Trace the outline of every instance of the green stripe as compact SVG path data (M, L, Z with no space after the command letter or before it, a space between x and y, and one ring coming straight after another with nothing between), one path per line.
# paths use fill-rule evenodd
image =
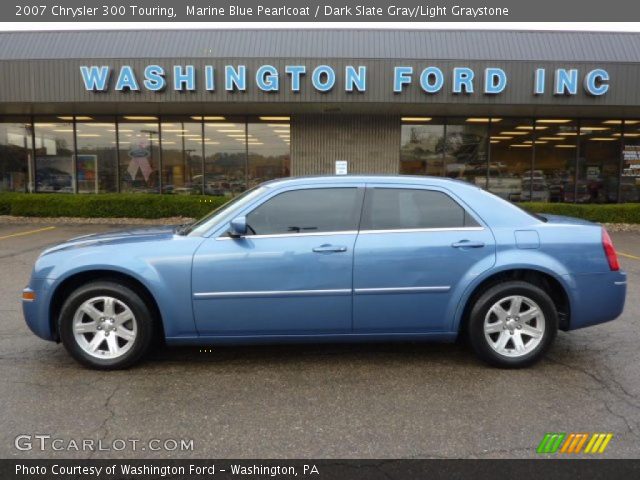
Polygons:
M560 447L567 433L546 433L542 440L537 448L537 453L556 453Z

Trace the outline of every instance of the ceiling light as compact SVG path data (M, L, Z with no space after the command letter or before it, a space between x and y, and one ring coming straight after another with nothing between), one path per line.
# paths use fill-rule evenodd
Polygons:
M287 116L260 116L259 119L263 121L289 121L291 117Z
M491 136L490 139L493 140L508 140L514 138L511 136Z
M178 137L198 138L202 137L201 136L200 134L177 134Z
M124 116L123 118L127 120L138 121L143 121L155 120L159 119L155 116Z
M220 129L222 130L217 130L218 132L223 133L244 133L244 130L238 129Z
M553 146L556 148L576 148L576 145L564 144L558 144Z
M162 132L165 133L175 133L186 132L189 130L185 129L164 129L163 127Z
M177 143L174 141L164 141L162 142L163 146L166 145L173 145Z
M580 130L591 131L602 131L609 130L609 128L608 127L588 126L582 126L581 125Z
M473 123L489 123L490 121L496 123L502 120L501 118L492 118L492 119L485 117L472 117L466 119L466 122Z
M490 140L491 145L492 144L496 144L501 142L498 140Z
M65 133L71 133L75 130L71 129L55 129L52 131L56 132Z
M76 116L75 118L76 120L81 121L92 120L93 118L89 116ZM73 121L74 117L72 116L59 116L56 118L60 118L58 119L68 121Z
M516 129L521 130L544 130L550 128L546 126L532 126L524 125L522 126L517 126Z
M115 125L112 123L86 123L81 126L101 127L112 127ZM112 131L116 131L114 130L109 130Z
M573 120L567 119L540 119L536 120L536 123L555 124L562 124L569 123Z
M208 127L237 127L240 125L233 123L211 123L213 124L206 123L208 124L204 124Z
M499 135L528 135L528 133L527 132L517 131L504 131L499 133L501 134Z
M290 133L289 130L274 130L275 133L279 133L288 134Z
M611 137L592 137L588 139L592 141L615 141L618 139Z
M402 117L401 120L405 122L428 122L432 120L432 117Z
M190 118L194 120L201 121L203 120L208 121L222 121L226 119L224 116L191 116Z
M268 124L266 125L270 127L285 128L290 128L290 125L286 123L278 123L274 124Z
M565 140L565 137L557 136L555 137L539 137L538 140L557 141Z
M513 144L509 146L511 147L518 148L530 148L533 146L530 144Z
M78 132L77 137L101 137L101 135L99 134L83 134L79 133Z
M626 133L625 132L624 137L640 137L640 133ZM620 136L620 134L619 134L615 134L613 135Z

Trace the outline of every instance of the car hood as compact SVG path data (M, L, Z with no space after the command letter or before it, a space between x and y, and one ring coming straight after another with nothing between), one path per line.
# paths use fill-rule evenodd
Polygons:
M54 252L68 249L99 245L116 244L123 244L155 241L159 240L172 238L175 234L177 226L160 226L144 228L125 229L108 232L85 235L73 238L49 248L42 252L43 256Z

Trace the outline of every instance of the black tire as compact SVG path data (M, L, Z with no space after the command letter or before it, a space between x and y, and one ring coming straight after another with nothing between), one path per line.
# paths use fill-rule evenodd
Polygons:
M471 310L467 327L467 335L472 348L480 359L493 366L504 368L521 368L529 366L540 360L555 338L558 328L558 312L552 300L546 292L538 286L522 281L507 281L491 286L475 300ZM544 317L544 330L539 343L528 352L519 356L510 356L501 354L493 349L485 335L485 319L489 311L497 302L511 296L521 296L533 301L538 305ZM505 328L505 335L510 335L510 330ZM492 337L498 337L503 333L497 332ZM531 337L525 337L529 342Z
M137 293L129 287L112 281L105 280L103 281L94 281L76 289L67 297L62 307L58 320L58 327L61 340L66 349L73 358L83 365L97 370L107 370L126 369L138 362L147 352L154 336L154 324L153 317L147 305ZM127 351L116 358L98 358L86 352L80 345L76 339L73 330L74 317L79 307L85 302L93 298L105 296L114 298L126 305L133 314L136 326L136 335Z

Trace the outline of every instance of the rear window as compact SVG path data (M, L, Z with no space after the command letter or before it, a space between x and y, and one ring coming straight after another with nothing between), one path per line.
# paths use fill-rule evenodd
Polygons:
M367 189L361 226L361 230L385 230L475 227L479 225L467 211L448 195L439 191L420 189L378 188Z

